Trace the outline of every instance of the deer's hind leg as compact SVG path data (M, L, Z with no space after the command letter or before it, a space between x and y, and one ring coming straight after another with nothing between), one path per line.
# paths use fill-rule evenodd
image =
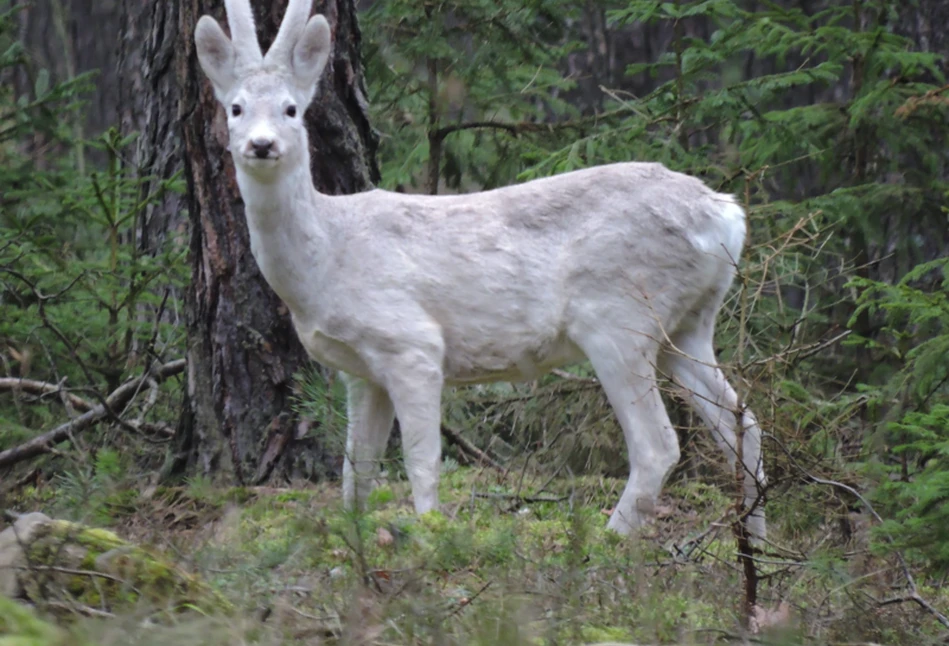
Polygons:
M679 460L680 452L677 435L671 424L656 382L655 362L659 346L654 339L632 333L611 331L587 336L577 343L591 362L622 428L627 446L630 468L630 476L624 491L611 516L608 528L623 534L630 534L653 517L656 500L669 473Z
M711 431L716 442L725 455L733 471L736 464L738 429L743 430L741 451L744 474L743 483L745 507L752 510L748 520L750 534L761 539L766 538L766 520L760 493L766 482L762 461L761 430L752 412L744 407L717 362L714 351L711 318L707 317L695 326L676 331L671 340L674 347L665 348L660 358L660 369L671 377L679 388L684 399L699 415Z

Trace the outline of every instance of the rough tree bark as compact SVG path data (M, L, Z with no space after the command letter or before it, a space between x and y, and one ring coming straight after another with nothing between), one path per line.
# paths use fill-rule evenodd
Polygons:
M139 176L168 179L183 170L183 164L178 112L179 94L175 62L182 35L178 33L178 2L156 2L152 0L131 0L122 4L122 22L124 26L115 67L118 71L118 102L116 118L123 133L135 131L139 133L136 147L135 162ZM184 240L187 229L187 211L183 195L166 193L160 203L147 206L138 227L139 247L143 253L154 253L170 234ZM146 194L153 192L157 187L158 179L144 186Z
M259 482L269 478L311 477L323 475L327 466L335 470L337 457L324 455L318 440L298 437L299 421L291 409L293 376L308 360L293 330L286 309L264 281L251 254L243 209L227 144L225 116L198 68L192 35L197 19L207 12L226 26L221 2L209 0L159 0L165 5L177 5L175 63L180 99L178 118L181 128L191 235L192 284L187 299L189 338L188 361L188 404L179 424L175 454L165 472L187 472L221 477L243 483ZM375 163L375 139L368 122L362 64L359 56L360 36L353 0L327 0L314 8L327 16L333 30L336 53L322 79L320 94L306 114L312 153L312 173L318 189L331 195L367 190L379 175ZM287 1L253 1L262 47L266 50L275 35Z

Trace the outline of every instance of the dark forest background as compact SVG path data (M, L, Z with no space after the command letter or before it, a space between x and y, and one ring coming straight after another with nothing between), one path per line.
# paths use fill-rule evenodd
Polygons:
M716 610L727 607L745 631L751 620L783 626L802 642L940 643L949 627L943 585L949 564L949 122L949 4L943 0L582 0L325 0L314 5L333 25L336 52L308 118L316 186L325 193L353 193L373 186L416 193L471 192L613 161L656 160L739 196L750 217L750 239L735 287L719 317L718 355L766 430L767 506L775 544L752 559L726 530L718 539L735 549L706 562L677 548L704 542L738 491L701 423L669 396L684 458L670 481L669 524L654 544L677 572L727 585L728 594L688 586L631 610L580 593L556 612L596 607L614 619L559 623L543 635L554 644L615 637L590 626L660 642L699 640ZM159 491L215 500L220 515L230 490L335 491L340 471L346 405L336 375L306 359L282 306L254 265L218 106L197 67L192 36L199 15L224 16L222 3L205 0L10 0L0 3L0 503L15 515L33 509L118 528ZM492 495L520 498L565 487L584 492L598 532L611 499L605 482L626 477L627 463L619 429L588 367L578 366L531 383L458 389L445 394L446 474L476 474L470 501L489 469ZM263 46L273 39L286 2L253 2ZM393 487L402 481L397 432L390 446ZM466 623L445 639L476 640ZM161 543L159 521L138 539ZM641 635L627 625L672 626ZM690 530L674 523L699 518Z

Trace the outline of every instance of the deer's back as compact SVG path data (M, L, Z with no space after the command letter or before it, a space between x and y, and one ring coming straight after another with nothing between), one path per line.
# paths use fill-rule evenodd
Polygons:
M347 198L351 208L336 254L347 278L330 287L331 335L344 334L354 345L380 343L416 342L436 335L444 345L446 379L453 382L529 379L550 368L582 358L576 343L578 335L598 326L623 326L659 335L663 326L674 326L708 294L731 280L730 253L737 259L745 232L740 209L693 178L669 171L660 165L631 163L599 167L477 194L431 197L374 191Z

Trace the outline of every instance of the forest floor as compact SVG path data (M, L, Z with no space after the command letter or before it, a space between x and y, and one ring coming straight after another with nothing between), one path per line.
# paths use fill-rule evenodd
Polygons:
M441 485L442 511L416 517L405 482L380 487L371 495L369 511L357 515L341 510L339 483L293 488L220 488L199 480L178 488L118 486L87 492L27 488L14 503L17 510L72 516L90 525L109 528L124 539L153 548L202 578L235 609L216 617L193 612L157 615L143 604L68 621L69 644L205 645L244 644L584 644L610 641L644 644L764 643L769 644L935 644L944 638L939 625L914 603L879 603L891 595L900 570L892 557L871 554L858 531L843 539L833 527L816 538L798 539L780 505L771 525L773 543L757 556L758 624L751 635L742 624L745 584L730 520L730 501L720 489L694 481L671 483L656 509L658 520L635 539L623 539L605 529L610 506L619 498L623 481L588 477L552 479L457 467L444 474ZM920 593L937 606L949 607L949 591L921 587Z

